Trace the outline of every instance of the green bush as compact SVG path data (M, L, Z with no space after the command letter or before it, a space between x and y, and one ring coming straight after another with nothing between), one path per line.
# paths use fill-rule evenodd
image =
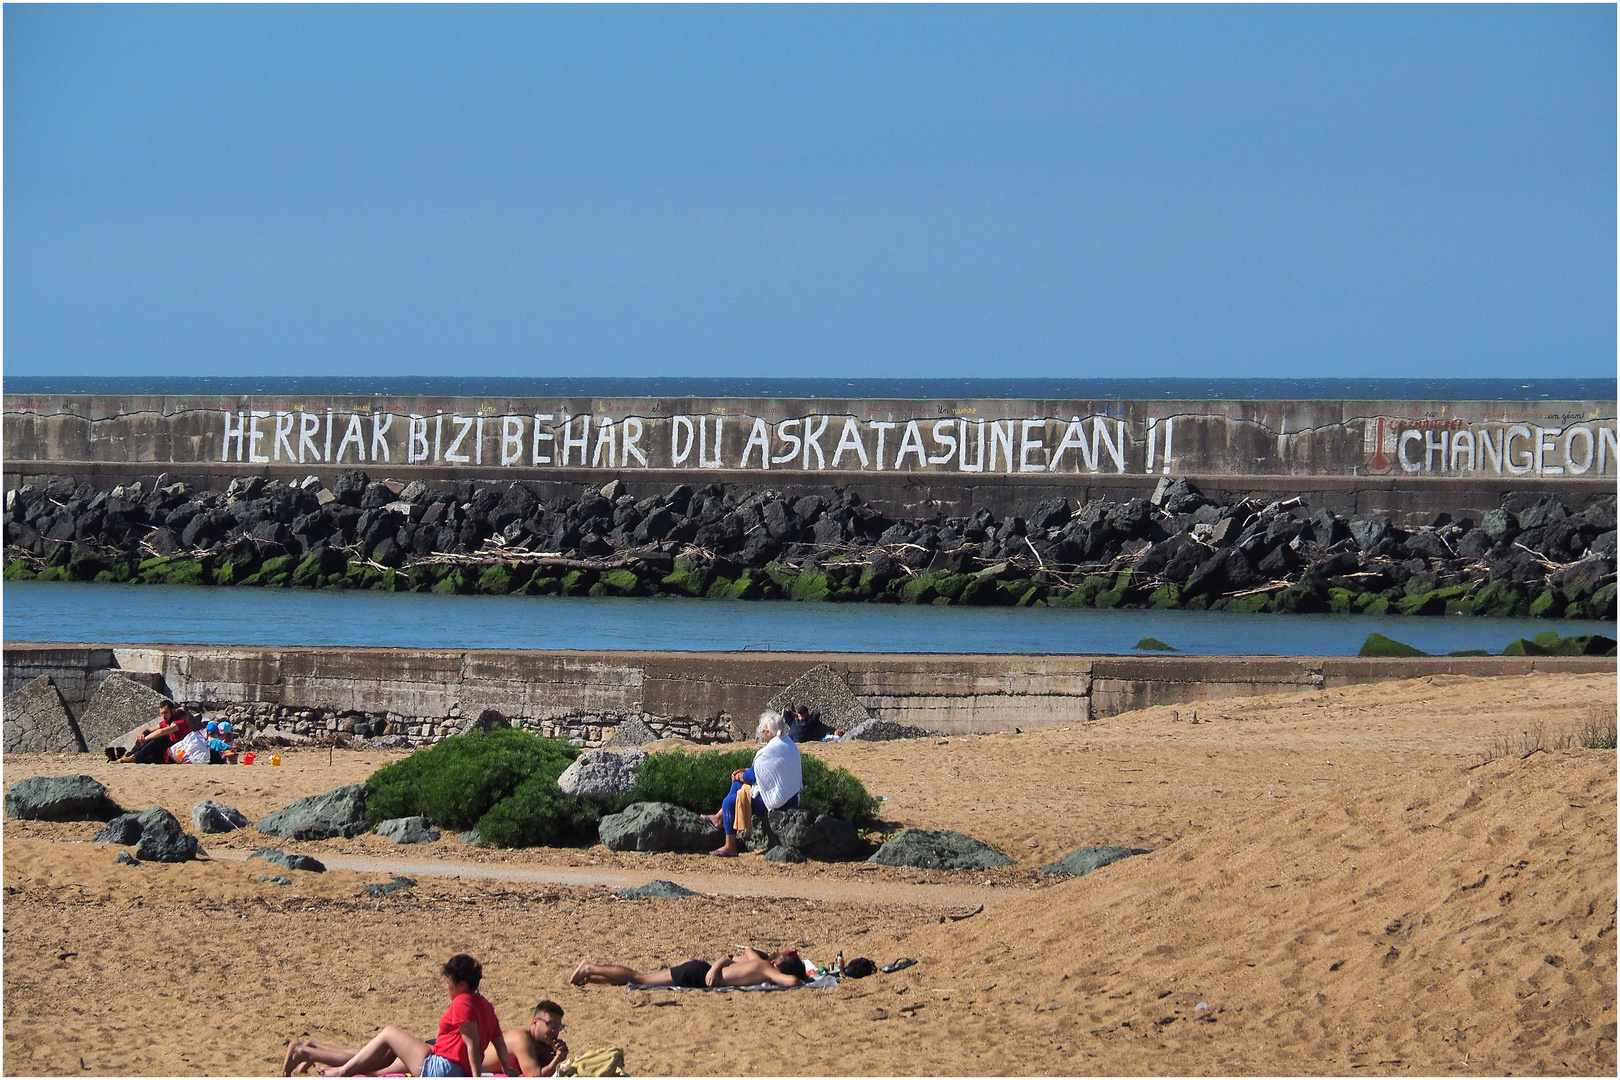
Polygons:
M551 845L562 839L594 830L600 815L596 807L588 801L563 793L557 786L555 773L547 769L535 774L521 784L508 796L497 803L478 820L476 828L484 843L497 847L508 848Z
M751 766L755 750L659 753L649 756L637 773L637 779L630 792L615 801L614 810L634 802L651 801L669 802L701 814L714 813L729 790L733 771ZM861 827L872 823L876 802L854 775L844 768L830 769L816 757L802 755L803 787L801 807L848 820Z
M562 740L546 739L518 730L475 731L447 739L378 770L367 781L367 811L373 822L417 814L442 827L459 830L473 828L493 808L530 780L545 777L554 787L557 776L576 758L578 751Z

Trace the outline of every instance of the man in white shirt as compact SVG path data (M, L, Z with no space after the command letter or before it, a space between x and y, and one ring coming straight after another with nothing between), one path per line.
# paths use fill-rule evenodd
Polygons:
M798 807L803 786L801 757L798 747L787 735L787 726L780 712L768 711L760 716L756 738L766 743L755 755L752 767L733 772L731 789L722 801L720 812L709 819L725 833L725 843L710 854L719 857L735 857L740 853L736 827L736 804L743 785L749 785L751 792L750 806L755 813Z

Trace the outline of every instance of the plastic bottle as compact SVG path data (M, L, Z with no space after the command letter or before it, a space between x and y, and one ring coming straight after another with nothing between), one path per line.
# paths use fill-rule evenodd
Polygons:
M241 762L245 765L253 765L256 759L256 755L254 751L249 751L242 755Z
M280 766L282 763L281 758L279 754L272 754L269 763L272 766Z

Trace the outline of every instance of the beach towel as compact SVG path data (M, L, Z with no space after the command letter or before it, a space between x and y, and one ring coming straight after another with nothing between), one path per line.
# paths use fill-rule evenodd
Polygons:
M707 992L726 992L734 990L749 991L775 991L808 988L832 988L839 985L836 977L829 974L800 984L795 987L784 987L768 982L750 986L700 987L689 987L654 985L631 983L627 985L627 990L699 990Z
M599 1076L620 1077L629 1075L625 1069L622 1049L618 1047L604 1047L587 1052L563 1062L558 1068L555 1075L560 1076Z

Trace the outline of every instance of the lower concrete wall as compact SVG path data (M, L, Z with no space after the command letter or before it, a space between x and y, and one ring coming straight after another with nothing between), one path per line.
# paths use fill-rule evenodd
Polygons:
M1098 719L1146 707L1440 674L1509 675L1540 671L1615 672L1614 658L1445 657L1386 659L1323 657L1167 657L771 653L548 652L509 650L409 650L26 643L5 646L4 687L6 695L40 674L50 674L71 707L78 709L110 670L159 676L170 694L192 706L246 720L258 729L313 735L339 730L427 741L459 729L488 709L535 731L598 745L628 720L640 720L661 735L675 734L705 742L744 738L769 699L816 664L829 664L875 717L954 734L1026 728Z

